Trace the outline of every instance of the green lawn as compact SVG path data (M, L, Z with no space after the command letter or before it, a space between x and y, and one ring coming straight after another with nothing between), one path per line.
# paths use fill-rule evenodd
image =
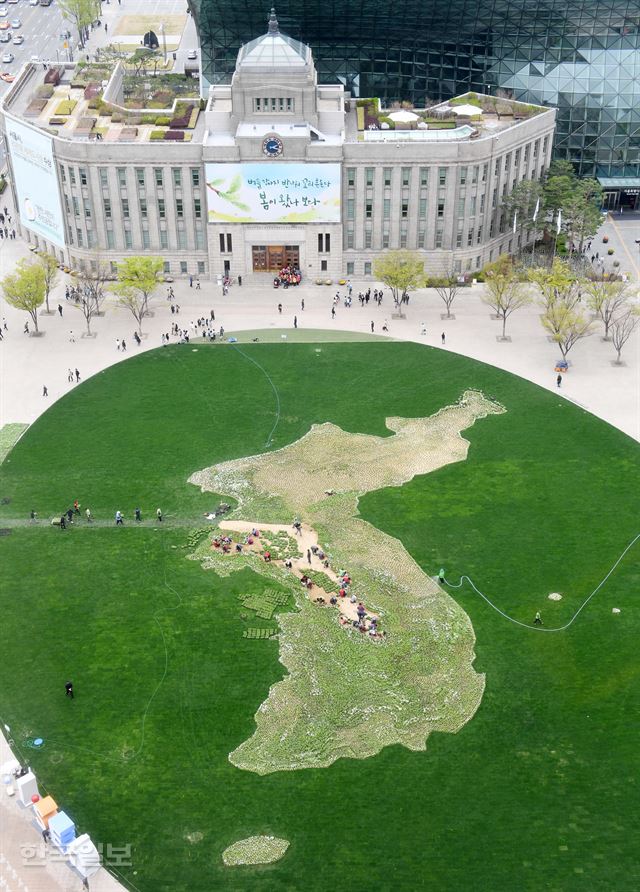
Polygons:
M150 892L209 892L213 889L258 890L623 890L639 887L636 720L640 703L638 544L568 632L545 634L514 626L466 587L455 592L477 630L477 669L486 673L487 687L478 713L457 735L433 734L424 753L391 747L369 761L339 761L327 769L259 776L233 768L226 756L254 731L253 714L281 673L277 641L242 638L247 627L273 626L245 610L238 596L263 592L264 580L249 571L221 579L185 558L188 528L198 528L215 500L185 483L193 470L262 450L275 422L273 387L250 357L267 371L280 396L280 416L271 442L274 449L301 437L313 422L332 421L347 430L383 434L385 415L427 416L472 386L503 403L508 413L478 422L466 435L472 444L467 461L360 500L364 518L400 539L428 573L444 565L451 580L466 572L505 612L528 623L539 609L547 626L565 623L638 531L639 445L556 395L505 373L452 354L407 343L323 343L226 346L171 347L134 357L80 385L33 424L10 454L0 472L0 526L12 531L0 538L0 716L54 798L97 843L132 846L132 865L117 867L133 888ZM236 840L261 833L291 841L283 861L260 868L225 868L220 854ZM62 533L44 520L66 509L77 497L98 522ZM147 522L137 529L130 518L138 504ZM66 678L75 682L76 700L63 697ZM124 530L112 525L116 508L126 513ZM161 528L150 521L158 506L166 513ZM34 735L46 739L40 752L27 747ZM32 507L43 520L35 527L27 522ZM546 598L554 590L564 595L556 604Z

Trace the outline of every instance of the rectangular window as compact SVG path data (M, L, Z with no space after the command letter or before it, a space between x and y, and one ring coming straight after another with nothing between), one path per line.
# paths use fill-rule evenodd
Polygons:
M477 203L476 196L471 196L470 201L469 214L471 217L475 216L476 212L476 205Z
M114 232L110 229L106 229L107 241L107 245L108 249L113 250L115 247L115 243Z
M488 163L483 164L482 179L482 183L486 183L488 176L489 167Z
M85 218L90 219L91 219L91 207L90 202L88 199L84 199L83 204L84 208L84 212Z
M219 236L220 251L221 253L225 253L226 248L225 247L225 237L223 233L220 233Z
M424 188L428 187L428 183L429 169L425 167L420 167L420 186Z
M483 227L481 223L477 231L477 235L476 244L481 244L482 240L483 232Z
M117 167L117 173L118 183L120 188L126 188L126 169L121 167Z
M465 211L465 198L463 197L458 199L457 206L457 217L464 217Z
M539 152L540 145L540 141L538 138L533 145L533 159L537 159ZM70 173L72 169L70 167Z
M370 262L365 262L364 265L364 275L369 277L372 273L372 263Z
M457 224L456 239L456 247L461 249L462 245L463 231L464 221L458 220Z
M174 187L179 188L182 186L181 168L172 168L172 174Z
M76 181L75 172L73 167L69 166L69 176L71 185L75 185Z
M178 249L187 249L187 238L186 231L182 229L178 229L177 236L178 234Z
M330 244L331 238L330 233L326 233L325 236L325 252L328 253L330 252Z
M483 192L480 196L480 214L483 214L485 209L485 193Z
M197 264L197 270L198 274L204 274L205 272L205 262L203 261L198 261Z
M435 248L442 248L443 244L443 235L444 231L442 225L438 225L436 228L435 241Z
M195 188L199 188L200 184L200 172L199 168L191 168L191 176L192 186Z
M508 152L505 156L504 161L504 165L505 173L508 173L510 169L511 161L511 152Z
M384 186L391 186L392 176L392 168L383 168L383 178Z
M165 201L164 199L158 199L158 214L160 219L166 219Z
M78 246L82 247L83 245L83 237L82 232L78 227L76 230L77 240L77 242Z
M180 273L186 276L187 272L187 262L185 261L180 261Z
M324 249L324 236L322 233L318 233L318 251L319 253L323 253Z
M496 158L495 163L494 170L494 174L497 178L498 177L500 173L501 162L501 158Z
M352 198L347 198L347 219L352 221L355 217L355 200Z
M160 245L162 249L168 249L168 234L166 230L160 230Z
M355 186L356 171L355 168L347 168L347 184L350 188Z
M196 229L196 249L204 250L205 246L205 242L204 233L202 229Z
M390 219L390 212L391 200L386 197L383 201L383 219Z
M468 247L472 245L473 243L473 229L474 228L470 227L467 236L467 245Z
M366 230L365 233L365 248L370 248L372 243L372 233L370 230Z
M141 198L140 201L140 215L142 219L147 219L147 203L146 199Z
M194 199L194 211L196 219L201 219L202 217L201 201L198 197L198 199Z
M77 216L79 215L79 205L78 200L76 196L72 196L73 210L74 215Z
M101 167L99 171L100 186L104 189L108 188L108 172L106 168Z
M125 248L130 249L133 247L132 240L132 234L130 230L124 230L124 234Z
M347 232L347 248L349 249L353 249L354 247L354 233L353 229L348 229Z
M145 179L144 168L135 168L136 181L139 188L144 188L145 184Z
M479 166L475 165L472 169L472 184L476 184L478 181L479 170Z
M521 149L519 148L515 151L514 156L514 165L516 172L518 171L520 167L521 155Z
M64 193L64 201L66 213L69 215L71 213L70 208L68 197L66 193Z
M427 198L419 198L419 219L425 219L427 215Z
M374 168L368 166L365 170L365 176L366 186L370 187L373 186L374 180Z
M447 167L438 167L438 185L441 187L446 186L447 174Z
M183 207L183 203L182 199L176 199L176 215L177 219L183 219L184 215Z
M493 190L492 195L492 207L494 210L497 206L497 193L498 191L496 186Z
M171 273L171 266L170 262L166 261L163 264L163 272L166 276L167 275Z
M61 179L63 183L66 183L66 177L64 165L60 164L60 169Z
M445 209L445 205L444 201L439 201L437 205L437 217L441 219L444 217Z
M232 235L228 233L226 236L226 239L227 253L232 253Z
M408 201L403 201L401 205L401 217L405 220L408 216Z
M407 238L408 238L406 230L401 230L400 237L400 247L402 248L406 248L407 246Z
M354 262L348 262L347 265L347 276L353 276L354 274L354 269L355 265Z
M86 169L82 168L79 168L79 174L80 182L81 186L87 186L88 182Z
M459 169L459 181L460 185L466 185L467 179L467 166L461 166Z
M143 240L143 248L147 250L151 249L150 248L150 240L149 231L147 230L143 230L142 234Z
M129 203L128 199L121 199L122 211L122 215L124 219L129 219L130 214L129 213Z
M154 174L156 187L163 187L163 172L162 168L154 168Z
M389 236L389 232L390 231L386 230L383 232L382 247L385 248L389 248L389 243L390 241Z
M402 167L401 172L401 179L403 187L407 187L410 185L411 167Z
M90 248L94 247L94 242L95 242L93 230L87 230L87 246Z
M529 160L530 156L530 144L527 144L524 148L524 161L525 165L528 165Z
M372 217L372 202L366 202L365 205L365 218L367 219L371 219Z

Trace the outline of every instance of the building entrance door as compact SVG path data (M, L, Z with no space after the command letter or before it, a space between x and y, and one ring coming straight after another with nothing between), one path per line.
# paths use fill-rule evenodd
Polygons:
M266 245L253 245L252 250L253 272L278 272L286 266L293 268L299 268L300 255L299 246Z

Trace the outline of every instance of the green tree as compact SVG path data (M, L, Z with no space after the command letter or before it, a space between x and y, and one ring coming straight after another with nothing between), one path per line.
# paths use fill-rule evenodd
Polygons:
M554 219L561 210L561 229L566 233L568 238L582 254L585 240L596 234L602 222L600 211L603 193L596 179L578 179L570 162L561 160L552 162L543 186L544 206L544 219Z
M561 302L557 302L546 309L541 318L542 325L548 331L552 338L559 346L563 359L565 359L575 343L593 333L593 328L591 323L584 315L583 311L578 307L570 307Z
M535 230L543 228L543 186L538 180L523 180L515 186L510 194L504 198L502 207L506 210L508 220L512 222L516 215L518 228L529 230ZM536 205L540 201L538 214L534 222L533 218Z
M598 279L584 283L587 297L587 305L592 312L599 317L604 326L604 339L609 341L609 330L614 319L620 316L628 305L628 300L631 295L630 285L622 281L599 277Z
M58 5L64 18L74 24L78 32L80 47L84 47L84 30L91 22L100 17L101 7L100 0L58 0Z
M163 261L161 257L147 256L132 256L117 264L117 272L118 280L113 289L120 299L120 304L130 310L138 325L139 333L142 333L142 320L148 313L148 302L161 280Z
M50 293L57 282L59 277L58 270L58 263L56 259L53 255L44 252L38 254L39 262L43 269L45 285L45 300L47 313L50 314L49 299Z
M621 353L624 346L630 337L640 321L640 317L638 314L638 307L626 309L621 315L614 319L610 326L611 332L611 339L616 350L616 364L621 364Z
M22 260L17 263L15 272L6 276L1 283L3 292L7 303L17 309L26 311L32 319L36 333L38 331L38 320L37 313L40 306L45 302L45 280L43 266L39 263Z
M402 314L402 303L408 293L423 285L425 281L424 268L424 260L419 254L405 250L389 251L374 263L374 276L390 288L399 313Z
M562 303L567 309L574 309L580 301L582 292L583 282L579 277L575 275L566 261L559 258L555 258L551 267L547 268L538 267L529 271L528 276L530 281L538 287L541 305L545 311L557 303Z
M528 291L526 283L522 279L521 272L514 267L511 257L505 254L496 261L485 268L485 289L481 296L482 301L493 309L495 313L502 321L502 339L506 339L506 323L510 315L517 310L531 303L532 299Z

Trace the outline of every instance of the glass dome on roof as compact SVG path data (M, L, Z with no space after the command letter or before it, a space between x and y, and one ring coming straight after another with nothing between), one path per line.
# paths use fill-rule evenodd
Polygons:
M301 69L307 66L310 54L310 50L308 46L286 35L280 33L274 9L272 7L269 22L269 28L266 34L248 43L242 47L238 56L237 68Z

